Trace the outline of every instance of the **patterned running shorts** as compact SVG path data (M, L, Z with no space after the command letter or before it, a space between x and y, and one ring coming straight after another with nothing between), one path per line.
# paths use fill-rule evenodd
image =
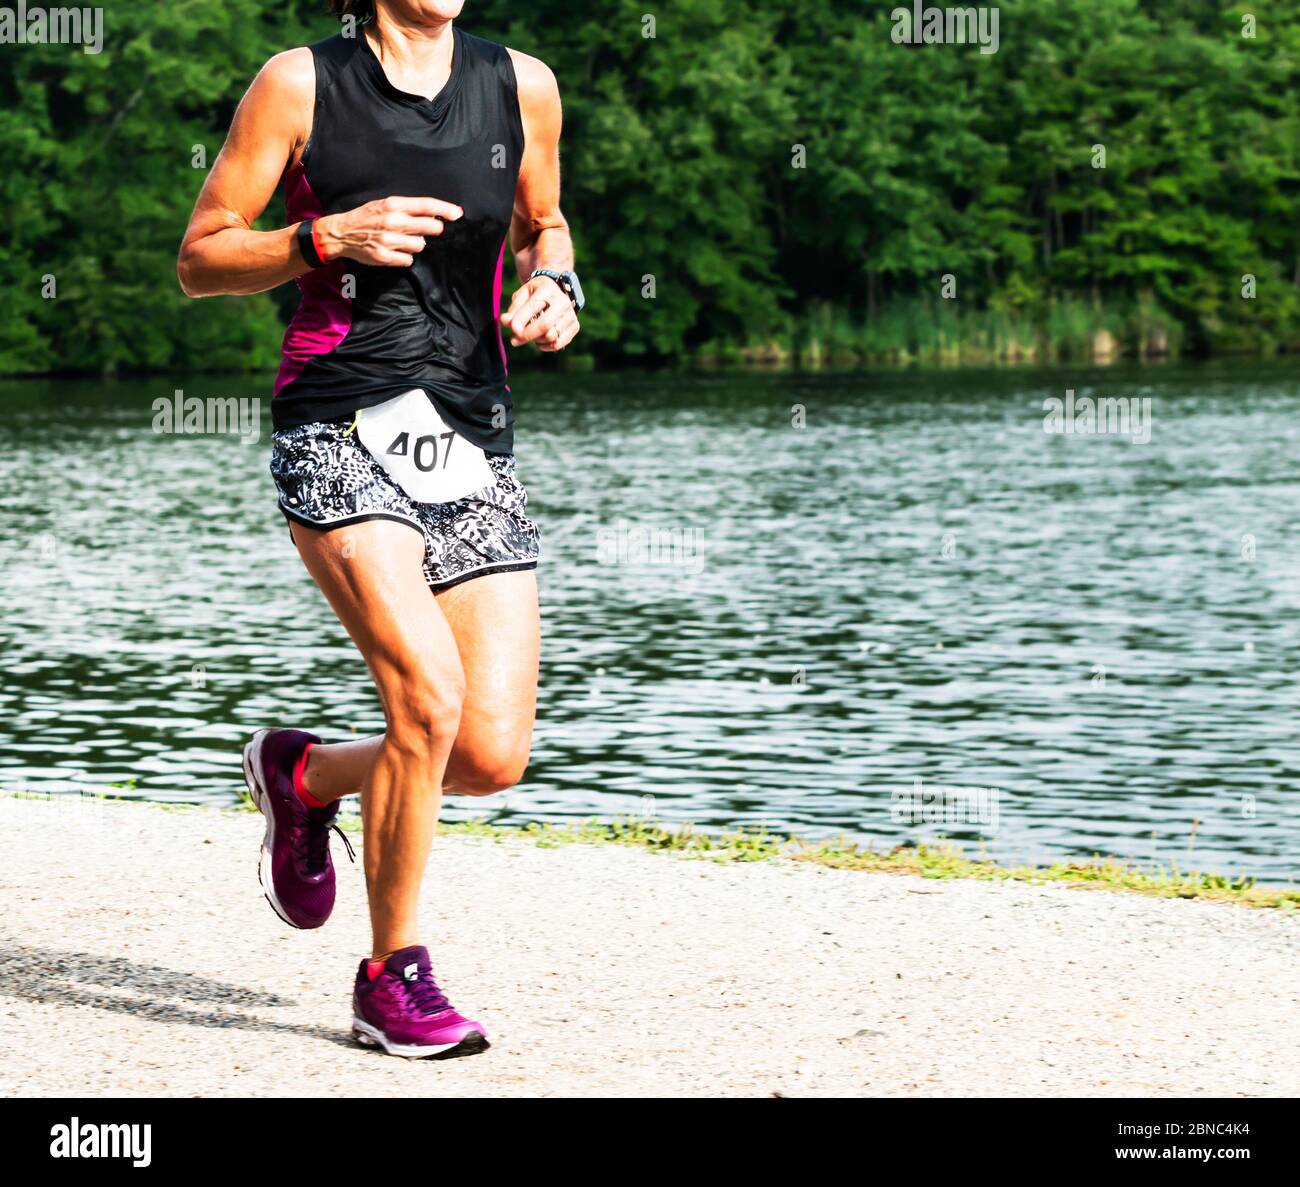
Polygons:
M495 481L467 497L450 503L430 504L414 502L372 457L345 420L307 424L273 433L270 469L279 492L279 507L290 522L321 529L386 518L409 524L421 533L425 542L424 575L430 587L437 591L487 573L535 569L539 555L539 528L526 514L527 494L515 476L513 455L488 454Z

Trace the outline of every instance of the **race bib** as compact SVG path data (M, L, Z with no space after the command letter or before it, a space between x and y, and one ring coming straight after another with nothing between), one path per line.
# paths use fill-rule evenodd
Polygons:
M370 454L414 501L422 503L445 503L462 499L495 481L485 453L446 425L432 401L423 390L415 389L384 403L358 411L356 434Z

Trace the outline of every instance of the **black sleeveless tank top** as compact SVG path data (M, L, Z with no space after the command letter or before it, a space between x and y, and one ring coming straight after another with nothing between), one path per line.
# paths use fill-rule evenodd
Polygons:
M501 272L524 140L512 62L505 48L454 29L451 77L433 100L403 92L390 83L362 28L351 38L338 35L311 46L317 75L313 128L300 162L287 169L283 182L289 222L344 211L387 196L432 196L460 205L465 213L427 243L410 268L373 266L342 258L299 277L300 305L286 332L272 406L276 428L340 418L418 387L428 392L448 425L488 452L507 453L513 448L513 414L499 323Z

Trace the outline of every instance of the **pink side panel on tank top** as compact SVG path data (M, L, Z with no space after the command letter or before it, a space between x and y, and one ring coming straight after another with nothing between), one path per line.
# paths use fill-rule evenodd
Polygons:
M312 358L329 353L346 337L351 325L352 316L351 299L343 296L341 288L345 262L341 259L299 276L296 281L302 296L299 307L286 330L282 348L282 361L274 386L276 396L288 384L297 379ZM307 179L301 163L295 163L286 174L285 183L287 216L291 224L310 218L323 216L324 212Z
M500 321L503 286L503 268L506 240L503 239L495 271L493 290L492 306L495 311L496 329L503 370L508 376L508 364L506 351L502 334ZM505 383L505 391L510 392L509 383Z

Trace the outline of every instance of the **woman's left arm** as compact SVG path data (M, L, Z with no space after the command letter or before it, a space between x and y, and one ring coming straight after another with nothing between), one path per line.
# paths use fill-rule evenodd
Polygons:
M554 279L544 276L528 279L537 268L561 272L573 270L573 245L568 225L560 209L559 139L563 121L558 85L550 68L537 59L510 49L515 71L525 143L517 185L510 238L519 276L524 283L514 292L508 310L500 316L503 329L509 332L512 347L534 341L542 351L561 351L579 331L578 316L568 295Z

